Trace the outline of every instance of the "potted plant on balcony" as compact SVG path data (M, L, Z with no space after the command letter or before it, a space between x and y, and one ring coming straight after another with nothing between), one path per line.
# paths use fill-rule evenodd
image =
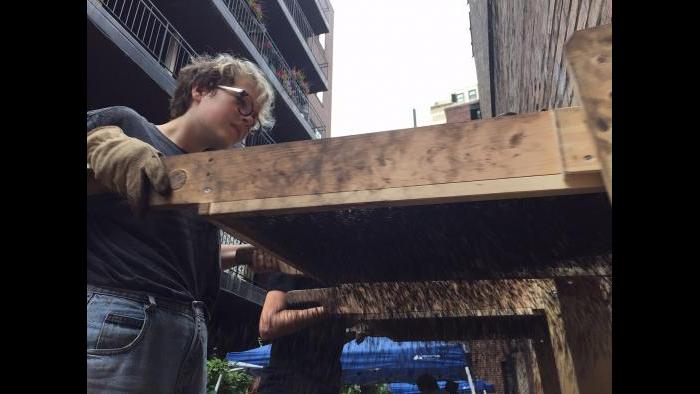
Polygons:
M297 67L293 68L291 73L293 78L298 84L301 88L305 95L307 95L310 93L309 86L308 82L305 75L302 70L298 69Z
M248 4L255 16L258 21L262 23L264 15L263 16L262 8L258 0L246 0Z
M277 77L286 91L288 92L288 94L292 95L292 92L290 76L289 72L285 69L283 68L279 68L281 69L277 69L276 73L275 73Z
M266 38L263 39L261 54L264 59L267 63L269 63L270 55L273 46L270 40Z

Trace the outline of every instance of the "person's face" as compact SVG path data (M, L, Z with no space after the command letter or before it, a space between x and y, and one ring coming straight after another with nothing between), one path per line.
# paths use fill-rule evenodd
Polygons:
M247 136L251 128L256 124L259 110L257 102L258 92L253 81L248 78L238 77L234 86L228 86L218 87L213 91L203 94L192 89L193 99L198 101L197 116L208 131L208 145L214 149L225 149L242 140Z

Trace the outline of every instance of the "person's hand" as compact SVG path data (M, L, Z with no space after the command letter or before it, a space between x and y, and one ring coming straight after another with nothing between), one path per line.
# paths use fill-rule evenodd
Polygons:
M168 174L162 159L163 155L151 145L138 139L126 136L121 128L114 126L105 126L91 130L87 135L87 161L94 173L95 180L101 184L108 190L119 194L126 198L133 211L140 216L144 214L148 204L148 198L151 186L158 192L165 195L172 191Z

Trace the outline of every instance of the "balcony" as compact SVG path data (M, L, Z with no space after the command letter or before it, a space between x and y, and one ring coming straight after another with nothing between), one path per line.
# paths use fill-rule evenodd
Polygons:
M266 24L268 31L278 46L283 52L288 61L302 69L308 79L310 92L326 91L329 87L328 76L328 63L324 49L321 45L317 33L315 33L297 0L269 0L265 4L263 20Z
M146 0L87 0L87 63L88 103L93 108L120 104L129 105L154 122L165 122L168 118L167 100L174 92L176 85L175 77L180 68L188 63L194 51L153 4Z
M180 69L187 64L196 52L158 8L148 0L87 0L88 26L88 101L92 108L123 104L131 106L155 123L168 121L167 99L173 95L176 84L175 79ZM306 138L315 138L317 130L325 128L319 117L308 106L308 100L299 85L287 82L284 91L299 113L297 122L289 121L293 116L282 111L279 124L284 128L298 130L293 124L305 123ZM247 146L275 143L270 131L263 131L245 141ZM282 58L279 66L289 68ZM293 139L300 139L297 135L286 136ZM106 51L105 47L115 47ZM266 56L275 57L274 53Z
M279 49L264 25L258 19L245 0L208 0L195 2L188 0L153 0L159 8L187 39L190 44L199 52L213 53L224 52L240 54L257 63L269 79L277 93L277 98L275 102L277 123L271 135L276 142L293 141L303 139L316 138L317 130L324 130L325 126L317 114L312 113L305 89L291 77L294 63L290 64L286 58L286 53Z
M170 76L174 79L181 68L188 64L190 60L196 53L153 4L147 0L88 0L88 2L100 2L113 18L136 39L141 46L164 68L169 72Z
M298 0L299 3L302 9L307 16L308 21L316 34L321 34L330 32L330 25L326 16L327 13L330 12L330 5L328 0Z
M324 130L325 126L319 116L311 107L305 90L293 77L292 69L263 24L258 20L248 4L243 0L220 0L241 27L262 58L264 64L274 71L274 78L281 88L291 99L302 118L311 126L312 133L310 134L312 138L318 138L317 130Z

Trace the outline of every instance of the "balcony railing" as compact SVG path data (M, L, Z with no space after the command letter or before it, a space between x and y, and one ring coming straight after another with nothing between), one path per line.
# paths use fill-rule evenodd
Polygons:
M306 94L297 81L291 78L292 70L271 38L263 24L259 22L249 5L243 0L221 0L241 26L266 63L273 71L277 80L278 80L304 118L310 123L313 129L320 128L326 128L324 124L313 123L319 122L320 118L310 116L310 105Z
M329 0L320 0L319 2L321 6L322 11L326 12L330 11L330 5L328 1Z
M307 18L296 0L283 0L286 6L312 53L316 61L326 77L328 77L327 68L328 63L325 55L325 51L319 42L318 37L313 31Z
M239 296L262 306L264 302L266 294L265 290L254 284L242 276L236 273L232 273L230 274L225 272L221 274L220 283L220 288L231 292Z
M175 78L181 68L188 64L190 60L196 53L154 5L149 0L99 0L107 11L127 30L131 33L146 50Z
M220 287L261 305L263 304L266 293L266 291L252 282L253 272L251 268L247 266L236 266L221 274ZM219 233L221 244L239 244L244 243L229 234L220 230Z
M176 78L181 68L189 64L191 58L196 56L196 52L192 48L154 5L148 0L97 0L158 62ZM270 37L265 28L255 17L248 4L243 0L222 0L232 14L237 20L272 70L302 115L311 125L313 130L325 130L325 125L309 104L308 98L299 83L291 78L280 78L280 75L292 76L291 69ZM247 141L248 146L275 142L265 131Z
M267 131L263 129L255 133L249 134L246 138L243 145L246 146L253 146L270 144L274 144L277 142L273 138Z
M313 106L310 106L310 116L311 122L313 126L313 130L316 138L322 138L322 137L326 130L326 126Z

